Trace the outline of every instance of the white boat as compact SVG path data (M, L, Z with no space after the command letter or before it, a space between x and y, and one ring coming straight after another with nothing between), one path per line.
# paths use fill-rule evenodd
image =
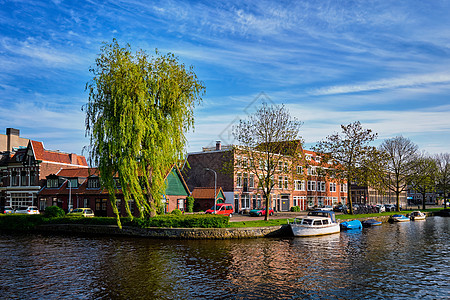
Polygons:
M425 220L426 218L426 214L423 213L419 211L413 211L410 215L410 219L415 221L418 220Z
M340 232L340 227L338 222L336 222L334 212L330 211L314 211L308 213L308 216L300 216L295 218L293 222L289 222L289 225L292 231L294 236L299 237L315 236L332 234Z
M399 214L395 214L390 217L390 221L393 222L403 222L410 221L410 218L407 218L406 216Z

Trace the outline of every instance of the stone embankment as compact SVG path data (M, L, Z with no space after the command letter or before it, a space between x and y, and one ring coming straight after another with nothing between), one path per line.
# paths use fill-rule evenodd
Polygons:
M40 232L72 234L95 235L133 236L138 237L180 239L231 239L250 238L273 237L288 236L292 234L289 227L286 225L278 226L246 228L141 228L124 226L122 230L117 226L65 224L53 225L40 225L36 230Z
M108 225L90 225L68 224L53 224L51 225L40 225L35 229L39 232L70 234L95 235L98 236L105 235L122 236L171 239L231 239L252 238L275 237L288 237L292 236L292 232L288 225L263 227L231 228L144 228L130 227L124 226L122 230L118 226ZM389 221L389 216L374 217L360 218L359 220L363 221L367 219L375 219L384 223ZM352 219L340 220L340 222L348 221ZM426 213L428 216L432 216L432 213Z

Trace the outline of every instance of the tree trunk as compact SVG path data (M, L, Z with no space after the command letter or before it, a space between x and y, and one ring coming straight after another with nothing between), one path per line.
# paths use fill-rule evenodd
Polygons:
M347 185L348 189L347 187L348 195L348 203L351 216L352 215L354 214L353 209L351 193L351 187L350 180L351 179L347 178Z
M422 193L422 209L425 210L426 209L426 205L425 201L426 197L425 199L426 194L425 196L426 193Z

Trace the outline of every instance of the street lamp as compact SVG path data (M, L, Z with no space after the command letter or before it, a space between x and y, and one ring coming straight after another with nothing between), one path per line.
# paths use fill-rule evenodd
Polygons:
M212 171L214 174L215 181L214 186L214 214L216 214L216 193L217 179L217 175L216 171L212 170L214 169L207 168L204 170L208 171Z
M66 180L68 182L69 188L69 192L68 207L68 211L69 213L72 205L71 204L71 181L67 178L62 177L62 179Z

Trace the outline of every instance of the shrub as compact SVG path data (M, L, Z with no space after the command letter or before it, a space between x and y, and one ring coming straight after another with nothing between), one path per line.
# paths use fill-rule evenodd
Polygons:
M150 218L144 219L134 219L133 223L134 223L139 227L145 228L152 227L175 228L222 228L227 227L229 220L229 216L219 215L203 215L198 214L190 215L172 215L168 215L158 216Z
M65 217L65 213L63 209L57 206L48 206L50 207L46 207L44 211L44 217L49 218Z
M176 215L182 215L182 211L178 209L174 209L171 213L171 214Z
M44 223L42 215L16 215L12 215L5 215L0 217L0 229L5 230L25 231L34 229L38 225Z
M186 200L187 212L193 212L195 199L191 196L188 196Z
M301 211L299 206L294 206L290 208L291 212L300 212Z

